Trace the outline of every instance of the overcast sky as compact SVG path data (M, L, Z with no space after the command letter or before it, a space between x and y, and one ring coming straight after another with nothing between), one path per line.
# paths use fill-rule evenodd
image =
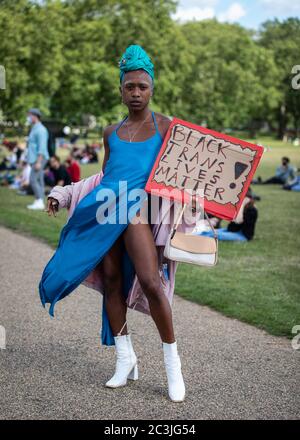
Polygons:
M175 18L184 21L195 19L199 20L216 17L220 21L237 22L244 26L257 29L261 23L269 19L277 18L281 20L291 16L300 18L300 0L240 0L236 1L232 0L180 0Z

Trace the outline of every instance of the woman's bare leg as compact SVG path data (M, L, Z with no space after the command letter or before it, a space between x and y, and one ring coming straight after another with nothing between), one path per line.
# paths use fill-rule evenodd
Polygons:
M100 268L104 284L106 309L108 317L112 330L114 336L118 335L126 320L127 305L122 290L122 268L121 264L122 248L122 236L121 234L109 251L104 257L100 264ZM127 334L127 324L122 331L121 335Z
M158 269L158 261L157 254L153 237L149 224L138 223L136 224L130 223L123 234L124 241L128 254L133 262L138 279L144 292L148 299L151 315L159 331L162 342L171 343L175 341L172 319L172 311L168 300L164 294L161 284Z

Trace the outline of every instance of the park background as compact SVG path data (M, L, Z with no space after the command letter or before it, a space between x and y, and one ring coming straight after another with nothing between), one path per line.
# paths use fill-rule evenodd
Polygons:
M85 132L90 142L101 142L103 128L108 124L120 120L126 112L120 101L118 60L128 44L141 44L151 56L155 66L155 85L152 109L169 115L174 116L263 145L266 150L256 175L265 178L272 175L282 156L288 156L296 167L300 167L299 131L300 127L300 90L292 89L292 68L300 63L300 4L295 1L290 15L280 20L271 12L270 19L256 27L247 26L234 22L238 15L218 17L205 16L190 20L183 2L179 5L169 0L133 0L107 1L93 0L39 1L20 0L12 1L0 0L0 63L6 70L6 89L0 91L0 129L3 137L23 143L28 131L24 121L29 107L40 107L45 119L57 121ZM211 307L227 315L257 326L273 334L292 337L292 327L300 323L299 193L283 190L277 185L254 187L255 193L262 198L257 204L259 215L254 241L247 243L220 243L218 266L211 269L181 264L177 271L175 292L188 299ZM66 212L61 212L57 218L49 218L46 213L27 211L26 206L30 197L22 198L6 187L0 187L0 224L37 237L55 247L58 243L59 233L66 220ZM82 178L100 171L103 154L102 149L99 154L99 163L95 165L82 165ZM185 3L197 4L196 13L207 7L201 1ZM207 6L213 3L217 11L223 2L207 2ZM274 5L282 4L289 8L289 2L275 1ZM59 152L63 159L67 152L62 148ZM250 11L259 0L247 5ZM83 146L86 139L79 139L78 145ZM1 156L6 154L5 148L1 146Z

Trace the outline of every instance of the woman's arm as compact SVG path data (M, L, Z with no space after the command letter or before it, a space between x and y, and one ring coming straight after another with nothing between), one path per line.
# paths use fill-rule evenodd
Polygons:
M47 206L47 211L49 215L56 212L61 208L69 208L71 203L72 196L75 185L77 186L81 186L85 179L82 179L81 181L74 183L69 184L71 185L61 186L57 185L53 187L48 197Z

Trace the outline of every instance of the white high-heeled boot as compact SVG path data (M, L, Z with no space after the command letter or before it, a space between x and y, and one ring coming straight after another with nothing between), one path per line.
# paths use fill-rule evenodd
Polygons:
M115 373L111 379L105 384L108 387L115 388L123 386L127 384L127 379L136 380L138 379L137 358L132 347L130 335L123 335L114 337L117 357L116 368Z
M162 343L164 355L164 359L167 376L168 382L168 391L170 399L175 402L182 402L185 397L185 386L181 370L181 363L180 358L177 351L177 341L171 344L163 342Z
M126 335L129 346L130 352L131 350L132 357L137 359L133 347L131 339L131 335L129 334ZM133 380L137 380L138 378L138 368L136 364L136 374L130 374L128 377L128 379Z

